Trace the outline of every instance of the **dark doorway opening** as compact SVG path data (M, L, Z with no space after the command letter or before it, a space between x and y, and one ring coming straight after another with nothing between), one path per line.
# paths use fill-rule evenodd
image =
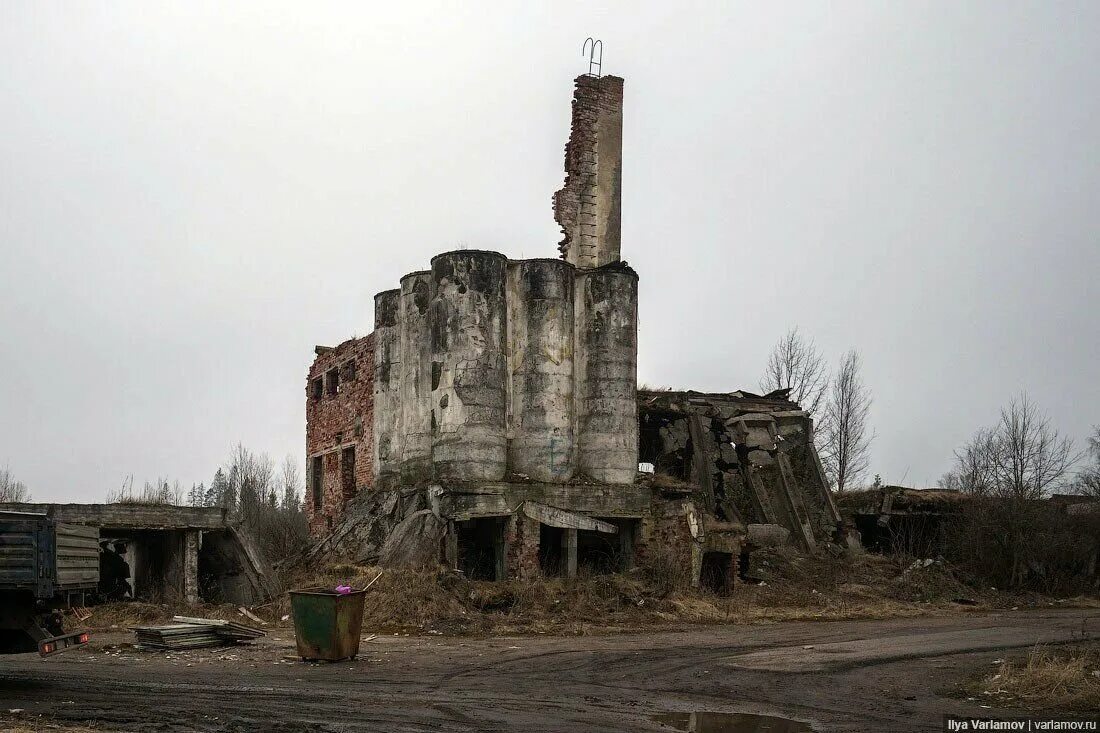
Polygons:
M504 529L506 517L487 517L464 521L456 522L458 559L458 567L470 580L488 580L495 581L504 579Z
M703 556L700 574L700 586L717 594L722 595L728 594L732 586L733 575L732 568L734 557L732 553L722 552L706 552Z
M543 574L549 577L557 577L565 574L565 569L563 549L564 530L544 524L540 524L539 551L539 563Z
M341 456L341 475L342 493L344 499L349 499L355 496L356 492L355 479L355 465L356 459L354 446L343 449Z
M577 555L578 575L601 575L617 572L620 568L620 539L618 534L612 534L595 531L577 530Z

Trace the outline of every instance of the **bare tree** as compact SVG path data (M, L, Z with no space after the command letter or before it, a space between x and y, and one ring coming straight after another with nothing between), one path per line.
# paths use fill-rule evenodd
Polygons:
M259 507L263 505L271 505L275 492L275 475L274 462L267 453L255 454L239 443L232 450L229 461L223 468L228 484L226 495L236 498L237 504L236 508L246 523L253 519Z
M996 446L997 436L995 429L982 429L963 446L955 451L956 462L954 467L939 480L940 487L979 496L987 496L993 492L993 461L997 450Z
M133 485L133 475L126 478L118 490L108 490L106 497L106 503L158 505L169 505L184 506L186 499L186 494L178 480L171 483L165 478L159 478L153 482L145 481L140 491L135 491Z
M285 459L282 468L282 474L283 492L281 508L287 511L296 512L300 510L300 500L301 476L297 461L289 454Z
M304 515L299 508L298 493L301 482L299 470L293 458L287 457L277 475L275 462L265 453L255 453L238 443L232 450L228 461L216 474L215 483L224 483L221 493L226 507L236 512L242 523L254 536L262 552L272 562L281 561L300 551L308 541L308 529Z
M823 441L821 455L826 474L837 491L842 491L856 484L869 467L870 445L874 435L869 432L868 420L872 399L870 390L863 382L860 373L862 360L854 349L845 354L831 383L824 413Z
M791 390L791 398L812 416L818 416L829 387L829 379L826 361L812 339L806 340L794 326L775 345L769 357L764 376L760 382L760 389L766 392L787 388Z
M1079 473L1076 488L1079 493L1089 496L1100 501L1100 426L1094 426L1092 435L1088 437L1088 453L1091 460Z
M1043 565L1039 561L1049 540L1037 529L1048 524L1050 506L1040 500L1066 485L1078 456L1074 454L1072 440L1060 435L1040 409L1025 393L1002 409L997 425L980 431L956 453L956 465L941 481L941 485L968 493L975 498L964 533L973 560L1011 587L1022 587L1028 574Z
M31 499L31 493L24 483L15 479L9 468L4 468L0 473L0 502L29 502Z

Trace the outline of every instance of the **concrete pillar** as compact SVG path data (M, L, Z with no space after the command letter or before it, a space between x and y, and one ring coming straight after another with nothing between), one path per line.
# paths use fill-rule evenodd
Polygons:
M401 297L401 290L395 289L380 293L375 296L375 375L373 389L373 438L375 490L393 489L400 481L401 449L401 383L402 361L400 331L398 325Z
M441 481L501 481L507 472L505 335L506 327L505 285L507 257L499 253L470 250L459 250L438 255L432 259L432 299L429 313L431 333L432 361L431 388L432 459L437 479Z
M637 371L637 314L638 278L635 272L624 266L579 272L575 291L575 378L577 453L577 473L597 481L615 484L630 484L636 479L638 464Z
M626 520L619 523L620 557L620 570L625 572L631 570L634 565L634 536L635 520Z
M493 543L494 559L494 581L504 581L507 577L507 558L508 554L507 549L508 544L507 539L507 526L508 518L501 518L495 520Z
M570 578L575 578L577 574L578 556L577 533L577 529L564 529L562 536L562 560L564 568L564 576Z
M183 550L181 554L182 568L181 577L183 582L182 595L187 604L196 604L200 601L199 586L198 558L201 545L201 530L191 529L183 531Z
M447 522L447 531L445 539L445 547L444 552L446 565L455 570L459 569L458 546L458 536L456 523L452 520Z
M400 469L402 484L408 486L421 485L431 478L431 445L432 439L431 416L431 351L429 309L431 297L431 271L421 271L408 274L401 279L401 300L399 322L402 358L401 369L401 430Z
M574 292L575 268L560 260L535 259L508 263L508 363L510 379L509 423L510 433L509 459L512 471L523 474L537 481L562 482L572 478L574 466Z

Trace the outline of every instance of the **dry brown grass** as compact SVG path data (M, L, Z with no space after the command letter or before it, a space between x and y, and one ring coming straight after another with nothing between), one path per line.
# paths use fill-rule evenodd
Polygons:
M1100 641L1059 648L1035 647L1024 659L1003 661L994 673L984 676L969 688L971 693L1007 706L1066 711L1100 711Z
M812 557L778 551L754 553L750 575L763 581L759 584L739 583L726 595L688 587L684 568L670 556L651 554L648 565L624 574L500 582L470 581L460 574L441 568L399 570L341 564L293 579L292 587L331 587L344 583L361 588L382 573L366 595L363 630L382 633L501 634L518 633L583 634L638 630L687 624L764 623L794 620L880 619L1018 606L1052 604L1046 599L1026 598L966 587L949 569L938 565L906 572L906 561L870 555ZM195 608L158 604L124 603L92 608L93 616L83 625L97 630L124 629L135 624L167 622L173 614L231 619L249 623L232 605L206 605ZM281 617L291 615L289 598L285 593L268 604L250 609L273 627L290 625ZM972 603L962 606L955 600L964 599Z

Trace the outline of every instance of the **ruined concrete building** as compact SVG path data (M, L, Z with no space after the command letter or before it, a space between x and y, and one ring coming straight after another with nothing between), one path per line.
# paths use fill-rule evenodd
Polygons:
M512 260L496 251L460 250L435 255L427 269L406 274L397 288L376 295L373 334L330 348L320 346L307 383L308 510L313 534L327 537L316 549L386 563L444 561L473 577L493 579L576 573L579 565L602 571L624 569L654 553L672 552L696 581L731 582L746 546L789 541L810 552L837 533L839 519L821 475L810 419L782 395L637 392L637 275L620 257L623 79L585 75L576 79L564 187L553 196L553 212L563 232L559 259ZM639 452L656 474L639 473Z
M98 528L98 539L105 545L112 545L128 567L129 576L125 578L134 598L147 601L224 602L252 604L263 602L274 594L274 583L269 570L248 536L229 520L226 509L215 507L190 507L154 504L74 504L0 503L2 510L46 515L58 521Z

